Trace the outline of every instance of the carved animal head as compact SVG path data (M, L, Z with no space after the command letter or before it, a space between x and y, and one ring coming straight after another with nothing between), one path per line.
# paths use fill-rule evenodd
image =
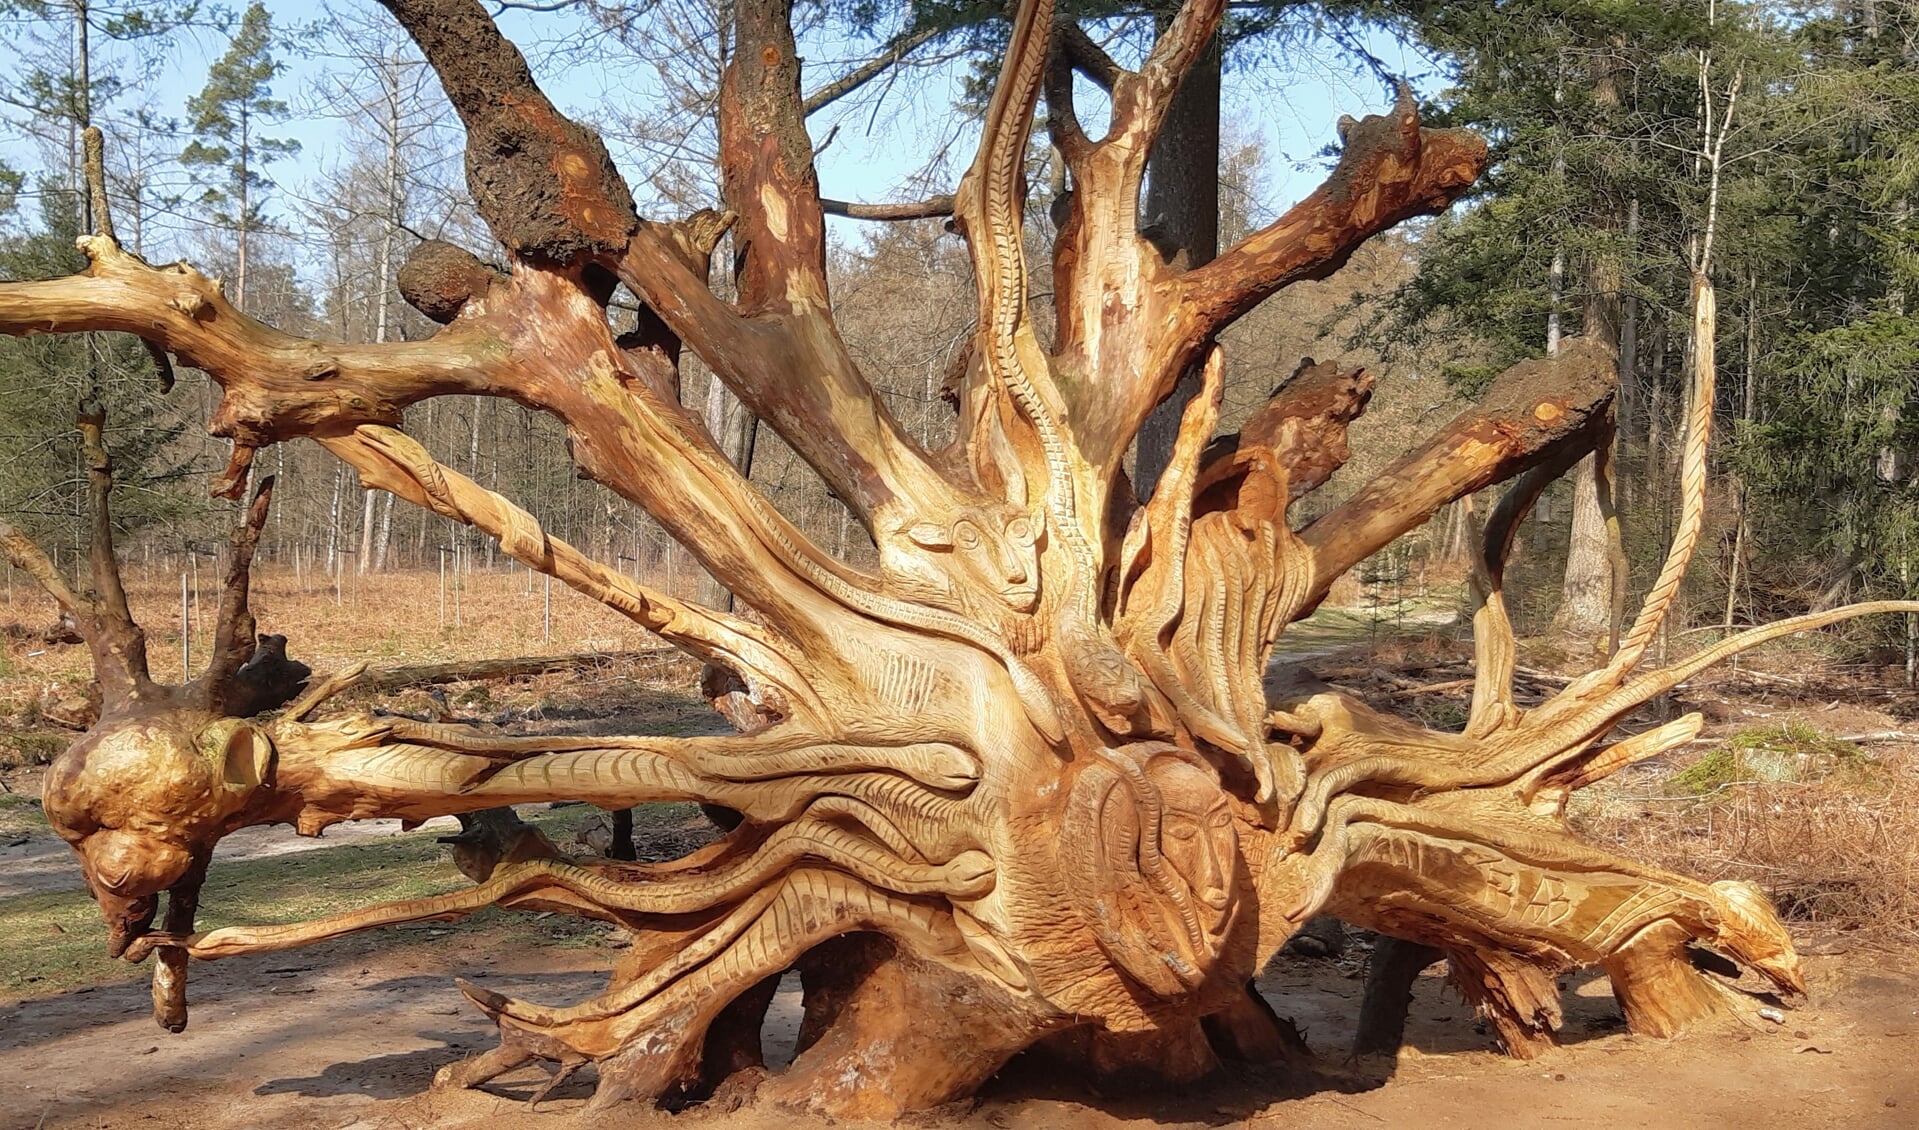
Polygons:
M1759 971L1783 991L1805 993L1803 970L1789 933L1764 893L1752 884L1735 880L1722 880L1710 884L1719 918L1712 941L1740 961Z
M1161 743L1144 743L1106 751L1079 773L1067 803L1061 838L1062 861L1074 906L1116 965L1148 989L1170 997L1198 987L1218 960L1239 911L1241 881L1238 836L1227 799L1214 769L1195 753Z
M257 636L249 602L249 568L269 511L274 478L264 477L235 532L208 665L200 676L180 686L164 686L150 676L145 633L132 616L114 549L110 499L114 484L112 461L104 442L105 410L92 401L81 405L77 421L88 471L93 543L89 553L91 588L73 582L24 534L0 521L0 552L36 579L75 622L91 653L102 704L98 722L55 760L44 781L44 810L52 826L79 856L86 881L109 926L109 952L117 957L153 923L160 891L171 891L166 928L188 932L211 850L220 837L246 822L247 808L270 773L273 746L245 717L284 705L302 689L311 670L286 657L284 636ZM173 1028L172 1008L156 996L156 1007Z
M44 809L51 826L78 854L87 883L109 926L109 952L116 957L152 924L158 894L198 875L216 842L243 821L243 813L270 771L272 746L256 727L242 719L214 717L189 707L129 717L108 717L56 759L45 778Z
M1044 523L1039 516L1015 506L1001 503L968 508L947 522L931 521L916 523L904 531L907 540L921 551L951 560L948 570L956 569L974 585L992 593L1014 612L1030 612L1038 605L1039 585L1037 542Z

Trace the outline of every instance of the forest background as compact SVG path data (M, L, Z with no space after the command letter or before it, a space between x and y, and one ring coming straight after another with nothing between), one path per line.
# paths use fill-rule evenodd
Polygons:
M1609 467L1588 463L1550 491L1525 529L1509 589L1523 633L1550 634L1569 653L1603 649L1612 610L1650 581L1673 527L1694 270L1710 270L1720 293L1713 506L1674 630L1724 629L1867 597L1919 597L1919 222L1919 1L1766 3L1551 0L1280 3L1235 3L1208 80L1186 97L1182 165L1158 156L1142 207L1182 253L1199 258L1274 217L1324 175L1338 113L1380 111L1405 79L1440 123L1472 126L1493 142L1493 165L1471 197L1444 216L1374 240L1333 278L1288 289L1226 334L1228 431L1309 355L1367 363L1381 378L1374 408L1352 432L1356 459L1307 505L1321 510L1463 406L1493 372L1577 335L1602 337L1619 355L1618 439ZM79 270L81 123L106 128L109 187L126 244L154 262L185 257L220 277L247 313L294 333L354 342L420 338L437 328L399 301L393 273L422 238L490 246L465 196L457 120L399 27L372 3L215 5L179 0L0 0L0 279L43 277ZM954 415L940 394L970 328L973 292L963 245L933 213L957 179L1006 26L999 4L828 0L800 7L824 185L852 213L922 213L912 220L835 219L831 270L841 328L897 416L930 447L950 436ZM202 428L217 398L205 375L187 370L164 398L137 340L95 335L0 340L0 508L63 558L82 552L84 474L71 414L93 381L104 387L122 479L123 550L137 568L212 575L233 514L206 492L228 455ZM561 106L605 135L651 215L680 215L717 200L713 108L731 37L722 0L492 2ZM496 398L441 398L410 410L405 426L444 462L524 504L555 535L681 594L724 600L647 516L573 473L557 423ZM281 482L261 556L340 596L376 573L507 569L491 543L444 519L370 492L313 444L277 445L261 461ZM867 535L802 462L692 363L683 394L772 500L820 543L859 563ZM1337 599L1378 603L1461 578L1476 504L1467 499L1373 559ZM1152 4L1088 0L1071 6L1091 43L1127 63L1165 13ZM1853 656L1919 667L1919 623L1860 621L1842 646ZM1053 157L1036 135L1028 171L1040 204L1059 189ZM1052 236L1044 206L1027 211L1035 246ZM1035 274L1031 302L1045 311L1047 278Z

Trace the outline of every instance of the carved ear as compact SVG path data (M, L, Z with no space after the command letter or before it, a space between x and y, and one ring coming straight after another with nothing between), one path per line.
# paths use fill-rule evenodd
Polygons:
M273 750L270 742L250 724L236 721L228 731L218 749L221 784L232 793L246 794L259 787L268 775Z
M946 526L932 522L920 522L906 529L906 536L920 547L930 549L950 549L954 545L950 531Z
M1079 773L1068 800L1061 833L1061 858L1071 902L1106 954L1128 975L1159 996L1179 996L1206 976L1179 924L1178 911L1139 869L1143 825L1141 801L1119 768L1094 760Z
M1005 431L999 411L995 408L988 413L986 445L994 468L1001 477L1005 500L1017 506L1025 504L1028 496L1025 478L1019 458Z

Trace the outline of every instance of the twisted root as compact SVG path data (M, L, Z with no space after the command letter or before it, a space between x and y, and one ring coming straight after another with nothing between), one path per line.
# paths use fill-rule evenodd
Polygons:
M503 865L490 880L464 891L390 903L302 923L274 926L232 926L183 938L159 932L139 939L138 959L159 947L184 949L188 955L204 960L293 948L377 927L459 918L490 905L529 901L555 888L583 899L594 907L623 914L674 915L702 912L743 896L753 906L757 890L782 871L805 859L822 861L874 886L904 894L976 898L992 890L996 871L986 853L968 850L939 865L906 862L889 855L883 847L842 828L810 821L783 827L738 864L713 872L665 875L640 884L609 877L594 869L545 858Z
M461 989L502 1028L503 1046L544 1048L540 1056L562 1060L584 1056L601 1062L603 1084L597 1103L641 1093L654 1098L692 1073L708 1026L734 998L791 966L803 953L828 938L857 930L877 930L911 946L915 954L980 972L950 917L929 904L887 894L840 872L800 869L759 891L706 933L643 978L571 1007L551 1008L520 1001L461 981ZM526 1061L515 1052L497 1057L509 1067ZM463 1073L462 1086L481 1082L478 1071Z
M1396 934L1407 927L1399 912L1415 911L1417 940L1439 945L1455 955L1473 951L1480 966L1505 968L1490 956L1502 952L1549 969L1600 965L1613 977L1619 996L1643 1002L1637 1030L1669 1035L1691 1017L1723 1007L1722 994L1698 977L1685 957L1685 942L1703 941L1759 972L1784 992L1803 993L1805 984L1788 934L1759 891L1741 882L1702 883L1599 851L1524 816L1488 819L1485 814L1438 811L1366 797L1343 797L1332 805L1318 845L1305 860L1304 888L1290 912L1296 919L1329 903L1340 916ZM1351 882L1355 868L1385 868L1390 880ZM1674 1005L1660 1004L1676 986L1685 989ZM1511 1046L1524 1032L1502 1031Z

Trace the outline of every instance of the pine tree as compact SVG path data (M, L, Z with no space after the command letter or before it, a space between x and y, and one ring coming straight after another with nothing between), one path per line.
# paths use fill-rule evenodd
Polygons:
M79 472L79 442L72 423L81 400L93 396L112 406L110 434L121 489L113 516L123 532L151 527L207 508L201 490L178 489L185 472L173 447L185 430L153 392L154 364L138 339L127 334L100 334L77 336L0 337L0 488L0 513L62 551L80 549L74 540L84 534L85 475ZM41 222L37 230L0 239L0 280L43 278L70 273L86 262L75 247L81 208L56 186L40 182Z
M1750 488L1773 559L1754 563L1757 591L1797 589L1815 605L1835 603L1858 591L1902 597L1919 592L1919 261L1919 229L1912 217L1919 181L1919 3L1835 5L1793 29L1807 78L1793 92L1793 111L1764 204L1774 214L1765 287L1779 313L1761 323L1747 416L1733 455ZM1909 680L1919 680L1919 623L1903 625ZM1790 583L1814 562L1820 564L1810 587Z
M210 69L206 88L187 102L194 139L181 154L181 163L207 178L202 198L217 225L235 233L235 304L245 308L250 235L268 228L263 196L275 186L264 170L269 164L299 151L298 141L268 137L262 132L287 114L287 104L272 97L270 84L285 68L274 58L271 16L257 0L245 12L228 50Z

